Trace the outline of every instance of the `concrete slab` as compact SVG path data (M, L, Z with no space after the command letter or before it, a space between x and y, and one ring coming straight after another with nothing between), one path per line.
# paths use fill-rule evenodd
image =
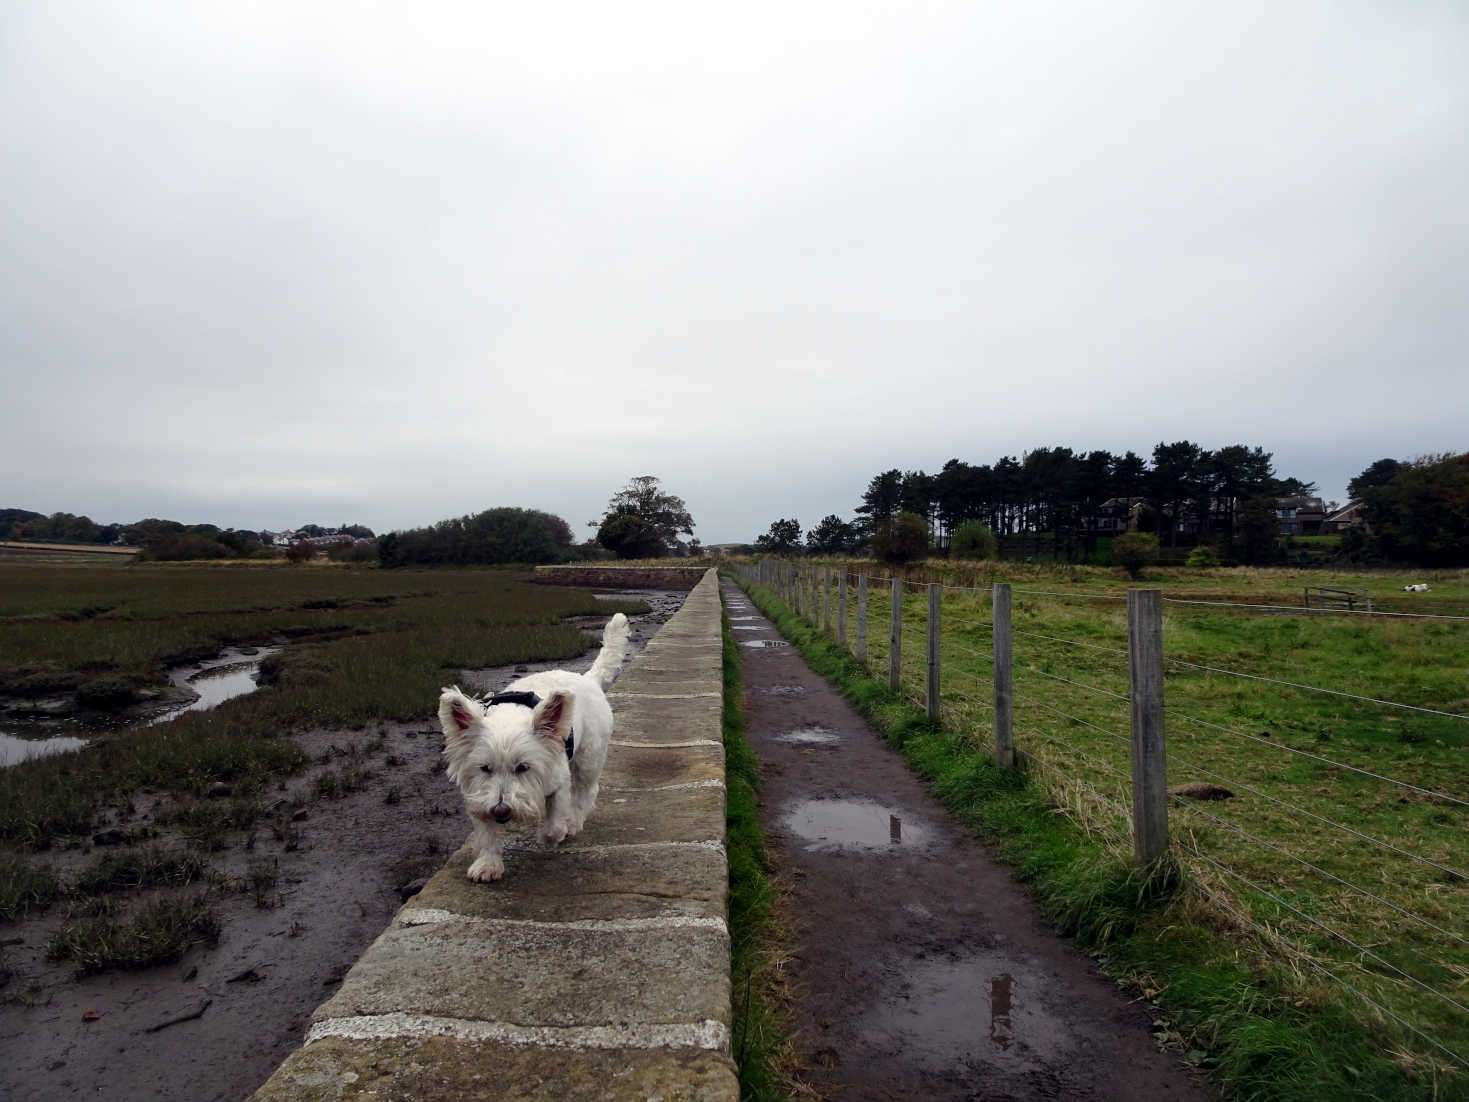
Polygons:
M603 773L603 780L608 786L622 788L649 788L708 780L724 780L724 758L722 744L716 746L667 748L614 747Z
M506 876L494 884L472 883L464 875L472 858L468 848L461 848L409 904L487 918L534 919L549 921L673 917L724 917L727 893L727 868L724 856L713 848L689 847L642 847L558 852L506 849Z
M611 688L609 695L615 699L618 695L630 692L692 694L701 692L716 695L722 693L722 671L718 668L711 669L707 661L686 663L690 668L685 671L677 668L649 669L636 666L621 675Z
M730 1018L729 941L724 930L707 927L647 929L564 928L455 917L431 925L390 927L373 943L347 976L338 992L312 1014L312 1021L396 1012L529 1026L566 1027L716 1021L728 1024Z
M722 697L704 697L678 698L622 695L613 697L615 719L613 739L617 741L651 741L664 742L698 740L722 741L721 715L722 711ZM612 758L619 750L614 746Z
M738 1102L738 1083L729 1057L710 1051L621 1048L573 1051L446 1037L355 1040L331 1037L296 1052L255 1096L256 1102L474 1102L521 1100L528 1102L563 1102L567 1099L595 1099L601 1102L645 1102L656 1097L668 1102Z

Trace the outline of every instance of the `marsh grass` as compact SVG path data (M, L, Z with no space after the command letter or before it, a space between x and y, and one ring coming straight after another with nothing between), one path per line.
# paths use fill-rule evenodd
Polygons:
M0 921L12 921L30 911L44 911L58 898L62 890L61 885L50 866L25 854L0 850Z
M265 661L261 689L206 712L187 712L157 727L139 727L107 734L82 751L32 760L0 771L0 840L40 847L88 833L100 806L144 787L185 795L218 780L257 790L270 779L298 771L306 760L288 734L313 727L359 728L382 721L421 718L458 670L577 656L587 650L588 637L564 620L571 615L642 610L638 602L601 602L584 591L527 585L525 573L506 570L379 571L359 568L217 567L153 565L60 567L0 561L0 693L35 693L45 684L74 690L84 681L116 677L136 686L159 685L169 664L214 655L225 646L295 639L288 649ZM206 844L245 824L211 810L190 808L188 825ZM338 775L339 787L354 780Z
M1432 931L1280 854L1286 851L1460 935L1469 925L1465 882L1354 839L1233 785L1237 798L1206 807L1174 800L1173 836L1269 891L1280 904L1181 850L1183 885L1171 895L1136 877L1130 864L1127 703L1041 676L1046 672L1125 695L1126 657L1016 634L1016 742L1025 770L1001 771L990 765L988 593L946 593L943 609L943 730L922 717L926 603L916 587L904 601L904 676L897 694L887 689L887 587L870 586L868 668L765 589L751 593L791 639L898 743L960 817L975 826L1035 889L1057 926L1103 953L1111 968L1165 1005L1229 1097L1457 1098L1467 1089L1461 1070L1428 1043L1398 1027L1320 971L1326 967L1453 1051L1469 1051L1469 1024L1463 1015L1301 917L1309 915L1458 1000L1469 999L1469 960L1460 941ZM1469 843L1460 809L1278 750L1277 741L1465 799L1465 723L1417 713L1363 715L1369 705L1175 667L1167 679L1169 708L1263 738L1262 745L1169 716L1171 782L1197 778L1183 760L1363 831L1454 868L1465 868ZM1165 652L1192 662L1332 687L1464 713L1467 625L1338 617L1275 617L1254 611L1165 606ZM1125 610L1117 603L1014 595L1014 628L1125 651ZM1202 817L1206 811L1278 847L1273 851ZM1059 590L1066 579L1033 571L1028 588ZM1086 721L1066 720L1036 702Z
M217 942L221 927L216 906L206 891L195 891L178 895L155 897L130 906L107 897L94 898L65 922L48 941L47 952L49 959L72 962L79 977L113 969L140 969L179 960L192 947Z
M154 845L106 852L79 872L70 885L71 893L83 896L96 896L113 892L149 888L183 887L210 879L212 871L208 863L196 853L177 848Z

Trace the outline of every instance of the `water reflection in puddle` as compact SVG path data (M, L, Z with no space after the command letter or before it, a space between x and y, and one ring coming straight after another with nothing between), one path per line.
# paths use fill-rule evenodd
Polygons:
M777 741L798 745L833 745L841 742L841 737L829 730L818 726L810 726L792 730L775 736Z
M854 849L866 851L900 849L904 844L921 846L927 842L930 832L927 827L900 817L889 808L867 800L822 799L802 801L784 815L784 826L808 843L807 848L820 851Z
M746 625L736 624L731 626L733 631L757 631L762 630L762 625Z
M738 616L732 616L729 618L733 621L747 621L760 619L760 617L753 615L742 615Z
M739 644L746 647L761 648L786 648L790 646L790 642L783 640L750 640Z
M952 959L923 959L906 968L898 990L884 992L862 1021L859 1031L864 1041L879 1051L900 1053L904 1059L935 1070L953 1067L956 1063L997 1065L1018 1070L1035 1067L1039 1051L1048 1062L1064 1056L1073 1046L1070 1029L1039 1004L1040 976L1014 975L1015 961L985 954Z
M0 732L0 767L10 766L26 760L79 749L86 745L87 740L69 736L29 739Z
M762 690L769 695L780 696L795 696L802 695L805 691L805 687L798 685L776 685Z
M152 720L151 724L161 723L187 711L198 711L210 709L227 700L254 691L258 686L256 678L260 664L266 658L280 651L282 647L264 647L252 654L236 650L227 650L219 657L171 672L169 676L173 683L197 693L199 698L189 704Z

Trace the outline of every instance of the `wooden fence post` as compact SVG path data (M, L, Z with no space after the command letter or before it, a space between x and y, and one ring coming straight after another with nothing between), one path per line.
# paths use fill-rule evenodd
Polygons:
M867 658L867 641L868 627L867 604L867 578L866 574L860 574L858 578L856 654L857 660L865 665Z
M926 702L927 719L936 724L940 718L940 629L942 585L930 582L927 587L928 608L927 623L927 661Z
M848 590L847 571L844 566L839 578L838 595L838 640L845 651L847 643L847 594Z
M829 633L831 626L831 571L830 566L823 566L822 571L822 633Z
M900 688L901 680L902 595L902 580L896 577L891 580L890 601L889 681L890 690L896 691Z
M1005 768L1014 768L1013 725L1011 607L1011 591L1009 583L994 583L992 587L992 635L994 718L994 758L996 765Z
M1164 716L1164 673L1162 644L1161 591L1130 589L1127 594L1130 685L1132 777L1135 861L1140 866L1149 866L1167 854L1169 844Z

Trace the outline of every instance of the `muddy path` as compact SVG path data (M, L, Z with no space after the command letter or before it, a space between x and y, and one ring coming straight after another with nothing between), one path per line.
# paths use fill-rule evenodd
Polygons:
M1203 1100L1212 1096L1174 1056L1157 1050L1147 1007L1132 1003L1077 950L1053 933L1025 892L967 829L957 823L863 718L805 663L731 581L722 586L742 658L750 741L763 767L762 803L768 846L787 892L782 911L792 958L786 970L794 995L795 1042L806 1082L828 1100L1041 1100Z
M46 960L46 942L62 921L65 905L0 929L0 1100L38 1102L84 1097L131 1102L237 1102L250 1094L300 1042L309 1013L329 997L368 944L381 933L402 901L460 845L470 830L457 791L443 774L436 698L430 698L419 722L377 724L363 730L319 729L295 736L314 762L302 773L284 780L275 796L285 810L244 832L232 832L208 859L225 881L215 892L223 930L216 945L195 949L174 965L75 979L69 965ZM553 666L585 671L595 657L605 616L576 618L588 635L588 650L580 659L459 672L459 684L476 692L498 688L524 673ZM681 606L685 594L640 591L615 595L649 602L652 611L631 618L631 655ZM154 808L140 794L134 811L97 825L128 831L147 825ZM97 846L51 855L61 867L78 867L98 857ZM275 877L258 891L250 874L264 862ZM323 796L322 777L343 780Z

